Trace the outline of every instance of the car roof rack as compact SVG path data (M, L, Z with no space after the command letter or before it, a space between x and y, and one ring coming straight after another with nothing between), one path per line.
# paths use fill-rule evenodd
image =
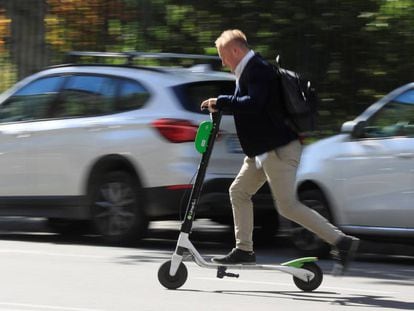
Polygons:
M217 56L202 55L196 54L174 53L143 52L132 51L130 52L106 52L84 51L71 51L66 53L66 57L68 62L76 62L76 60L83 57L102 58L122 58L126 60L124 65L133 65L136 59L177 59L184 60L182 59L203 60L214 63L217 62L221 62L220 58Z

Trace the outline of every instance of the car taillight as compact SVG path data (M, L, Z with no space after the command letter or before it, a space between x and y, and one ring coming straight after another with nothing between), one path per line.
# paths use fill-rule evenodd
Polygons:
M167 186L166 188L169 190L187 190L192 188L194 186L191 184L181 184L179 185L175 185Z
M174 143L178 143L189 142L194 141L197 133L198 126L194 124L187 120L176 119L162 118L163 119L158 119L152 122L152 126L159 131L160 134L169 141Z

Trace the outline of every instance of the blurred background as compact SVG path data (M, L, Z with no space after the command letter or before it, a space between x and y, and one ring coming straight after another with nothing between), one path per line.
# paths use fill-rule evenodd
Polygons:
M326 136L338 131L343 121L352 119L377 99L396 87L413 80L414 64L412 57L414 49L414 5L412 0L279 0L275 1L257 0L183 1L167 0L1 0L0 5L0 91L4 90L20 79L46 66L65 62L64 53L71 50L94 51L133 51L194 53L216 55L214 41L224 29L239 28L245 32L252 48L271 61L280 53L283 66L301 73L312 81L320 97L320 131L317 136Z

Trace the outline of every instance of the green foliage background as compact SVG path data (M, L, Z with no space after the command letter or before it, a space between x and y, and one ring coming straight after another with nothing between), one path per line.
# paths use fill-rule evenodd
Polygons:
M46 65L61 63L65 51L72 50L180 52L185 53L215 54L214 41L221 31L231 28L239 28L245 32L252 48L271 61L279 53L284 67L300 72L312 80L321 98L320 113L320 134L324 136L337 131L345 120L352 119L370 104L397 86L413 81L414 65L412 58L414 50L414 1L410 0L240 0L203 1L171 0L14 0L12 5L6 0L0 1L0 6L3 10L3 23L0 19L0 35L3 39L0 51L3 86L10 85L24 74L24 63L15 59L16 43L23 50L30 50L24 39L13 37L16 32L1 26L14 25L21 33L25 33L23 22L17 22L17 12L26 14L25 19L36 18L45 28L40 32L32 28L26 30L26 37L43 36ZM34 10L41 10L40 18L33 15ZM10 74L10 68L15 68L19 74ZM42 6L34 7L33 2L42 2ZM36 60L36 53L29 57ZM32 9L22 11L25 6Z

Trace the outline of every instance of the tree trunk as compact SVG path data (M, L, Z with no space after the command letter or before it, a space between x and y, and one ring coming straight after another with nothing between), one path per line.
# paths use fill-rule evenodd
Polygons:
M19 80L39 70L47 65L48 59L47 50L45 40L45 32L44 19L46 12L46 5L45 0L10 0L5 2L6 12L11 20L11 38L10 43L11 57L16 66Z

